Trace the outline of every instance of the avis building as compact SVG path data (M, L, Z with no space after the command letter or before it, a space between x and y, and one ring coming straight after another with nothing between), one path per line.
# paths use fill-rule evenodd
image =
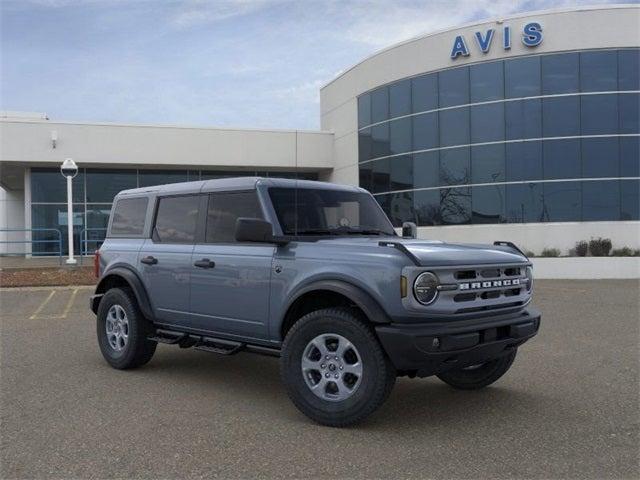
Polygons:
M640 248L640 28L640 7L627 5L534 13L482 23L422 36L382 50L344 72L321 89L321 131L265 131L145 125L88 124L6 114L1 122L0 183L3 187L0 229L66 228L65 184L57 169L64 157L72 157L81 168L74 184L74 218L79 240L81 230L105 227L114 194L123 188L235 175L294 176L358 185L372 192L396 225L413 220L419 227L419 237L456 241L511 240L538 254L546 246L568 251L577 241L599 236L611 238L616 247ZM27 253L47 253L48 244L27 245ZM26 232L34 237L46 232Z

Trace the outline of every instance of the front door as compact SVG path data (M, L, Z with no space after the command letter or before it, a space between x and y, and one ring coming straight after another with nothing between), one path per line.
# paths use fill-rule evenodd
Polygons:
M268 339L268 320L270 285L274 246L269 244L249 243L239 243L235 241L235 224L238 217L264 218L255 191L242 192L222 192L210 194L208 201L205 242L195 246L192 256L191 285L191 323L199 329L235 337Z
M159 198L152 239L147 239L139 254L138 260L143 279L155 312L156 320L160 323L175 325L186 325L188 320L191 266L191 261L196 235L200 196L196 195L182 195Z

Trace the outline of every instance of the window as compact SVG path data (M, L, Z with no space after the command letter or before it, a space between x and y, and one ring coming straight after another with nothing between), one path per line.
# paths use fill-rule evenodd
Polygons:
M413 113L422 112L438 108L438 76L435 74L424 75L411 80L412 99L412 109Z
M371 157L374 158L390 155L389 130L389 123L384 123L382 124L371 127Z
M498 61L494 62L477 64L470 67L470 99L471 103L495 100L504 98L504 81L503 62Z
M372 162L368 162L360 165L359 168L359 186L371 192L372 190Z
M388 192L390 189L390 158L372 161L372 193L377 193Z
M410 117L400 119L389 122L390 138L390 153L393 154L405 153L412 150L412 122Z
M620 181L621 197L621 220L640 220L640 181L636 180L625 180Z
M429 226L442 224L442 219L440 209L440 191L436 189L432 190L424 190L414 192L414 210L416 218L416 223L421 226Z
M470 180L470 159L469 147L459 148L440 151L440 185L461 185L468 184Z
M471 183L493 183L505 181L505 144L498 144L496 145L476 146L471 148L471 170L472 174Z
M371 123L375 123L389 119L389 91L387 87L382 87L370 93L371 99Z
M602 177L619 177L619 141L618 137L609 137L607 138L586 138L582 139L582 169L583 177L587 178Z
M56 229L60 231L61 235L56 232L50 230L42 231L34 231L31 236L32 242L31 246L33 255L49 255L53 254L57 255L61 246L63 254L68 251L68 241L67 232L68 224L67 205L43 204L32 204L31 211L33 229ZM79 235L84 226L84 219L85 213L83 204L73 206L73 236L74 250L79 253ZM16 245L9 244L9 250L17 251ZM12 240L17 240L13 236Z
M620 143L620 177L640 177L640 137L623 137L619 139Z
M420 150L436 148L439 146L439 142L438 138L439 134L438 127L438 116L437 112L432 112L432 113L417 115L412 118L413 136L413 150Z
M540 140L535 142L527 142L509 143L505 145L506 155L506 181L517 181L538 180L543 178L542 145Z
M542 95L579 92L579 56L576 52L569 54L563 54L545 55L541 57L542 87Z
M619 181L587 181L583 182L582 191L583 221L611 221L620 220L620 196Z
M358 97L358 127L360 128L369 125L371 122L371 99L369 94L365 94Z
M415 216L413 198L413 192L397 192L389 195L388 203L389 207L389 212L388 216L394 227L401 227L403 222L408 221L415 222Z
M466 187L464 188L449 188L440 190L440 208L442 223L446 225L465 224L470 223L471 219L471 188Z
M580 221L581 217L581 187L580 182L572 181L574 182L549 182L544 184L544 221L552 222L571 221Z
M506 185L507 222L511 223L526 223L539 222L543 221L543 201L542 184L532 183L526 184L518 184Z
M580 73L581 91L585 92L602 91L616 91L618 86L618 76L617 72L618 64L618 59L615 51L594 51L580 53Z
M137 188L137 170L101 170L87 170L87 176L86 180L87 186L87 202L92 203L112 203L114 198L120 191L130 189Z
M231 243L235 242L235 236L236 220L241 217L248 218L263 218L262 211L255 191L249 192L238 192L216 193L209 195L208 206L206 230L205 238L207 243Z
M492 185L490 186L472 187L472 223L477 224L481 224L488 223L492 224L505 222L505 185Z
M530 57L505 61L505 98L514 98L534 96L539 96L541 91L540 80L540 57Z
M469 71L468 67L462 67L443 71L439 73L439 108L465 104L469 104Z
M581 131L583 135L606 134L614 134L618 132L618 96L614 94L606 95L587 95L581 97Z
M404 80L394 84L389 87L390 113L390 118L406 115L411 113L412 106L411 97L411 84L410 80Z
M640 133L640 123L639 119L640 115L640 95L636 94L620 94L619 97L620 124L619 133L624 134L636 134Z
M186 196L166 197L160 199L157 212L154 233L154 237L161 242L166 243L188 244L195 242L195 237L199 206L200 196L196 195L190 195Z
M471 107L471 143L478 143L504 140L505 134L504 107L504 103L495 103L497 104L478 105Z
M413 158L409 155L405 155L401 156L390 158L391 169L390 180L390 190L394 191L397 190L408 190L413 188Z
M542 137L542 103L540 99L533 99L531 100L512 101L505 103L505 118L506 140L516 139L537 138Z
M145 222L148 200L145 196L138 198L128 198L118 200L114 208L113 219L110 233L114 235L142 235Z
M469 107L441 111L439 112L440 142L440 147L470 144L469 119Z
M618 89L623 91L626 90L640 90L640 49L635 49L631 50L622 50L618 51Z
M435 187L439 185L439 151L419 153L413 155L414 187L417 188L422 188Z
M160 171L140 171L139 176L139 186L142 187L190 181L189 180L189 176L187 171L158 170ZM197 177L192 179L190 180L197 180Z
M67 203L66 178L62 176L59 169L31 169L31 199L33 203ZM83 169L79 169L78 174L72 179L73 195L73 203L84 203L84 176Z
M552 140L544 142L543 153L543 170L545 179L576 178L581 177L580 144L580 139L568 139L564 140Z
M358 133L358 157L360 162L368 160L372 157L372 147L371 128L365 128Z
M567 97L547 98L543 99L543 136L545 137L576 136L580 135L580 101L579 97Z

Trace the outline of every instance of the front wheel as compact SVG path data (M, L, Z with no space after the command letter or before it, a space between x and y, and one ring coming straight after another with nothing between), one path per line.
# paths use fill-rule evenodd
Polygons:
M288 333L282 348L281 372L289 397L300 411L320 424L337 427L347 426L359 422L379 408L389 395L395 382L396 372L371 329L347 308L330 308L309 313L297 322Z
M445 372L437 375L440 380L457 389L468 390L474 390L483 388L493 383L503 376L509 369L515 360L517 349L513 349L510 353L495 359L479 364Z

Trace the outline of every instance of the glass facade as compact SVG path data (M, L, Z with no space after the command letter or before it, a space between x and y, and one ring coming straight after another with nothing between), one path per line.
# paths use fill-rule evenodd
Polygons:
M640 49L619 49L540 55L462 66L403 80L377 88L358 97L359 153L360 186L372 192L397 227L404 221L412 221L422 226L455 224L637 220L640 203Z
M296 178L295 172L237 171L190 170L98 169L81 169L73 181L74 241L74 252L92 252L104 238L113 201L116 194L122 190L141 187L188 181L241 176L254 176L286 178ZM31 173L31 213L33 229L58 229L61 234L63 254L68 254L67 235L66 182L58 169L32 168ZM37 255L49 255L58 251L58 244L54 242L34 242L32 246L32 254ZM32 233L33 240L56 240L60 237L55 231L48 230ZM317 180L317 173L301 172L296 176L301 179ZM81 235L84 241L81 248L80 243Z

